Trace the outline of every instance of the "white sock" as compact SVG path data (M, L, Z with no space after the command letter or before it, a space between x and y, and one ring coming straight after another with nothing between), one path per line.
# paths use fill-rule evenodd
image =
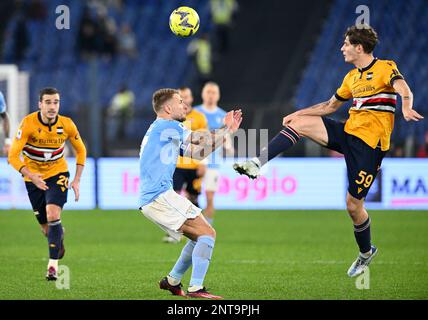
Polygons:
M188 289L188 292L195 292L201 289L203 289L203 286L192 285L194 286L190 286Z
M56 259L49 259L48 266L48 270L51 266L55 268L55 270L58 270L58 260Z
M362 257L366 259L366 258L370 257L372 253L372 249L369 249L371 250L365 253L360 253Z
M168 275L167 278L169 284L173 286L179 285L180 283L180 279L177 279Z

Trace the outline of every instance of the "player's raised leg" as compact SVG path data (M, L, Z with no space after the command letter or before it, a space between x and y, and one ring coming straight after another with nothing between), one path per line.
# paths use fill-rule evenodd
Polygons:
M253 179L257 178L259 176L260 168L269 161L296 144L300 139L300 137L306 137L318 143L323 146L326 146L328 142L328 136L327 131L323 122L322 117L318 116L296 115L296 113L284 118L284 128L271 140L267 146L263 147L255 158L239 163L235 163L233 167L239 174L244 174Z

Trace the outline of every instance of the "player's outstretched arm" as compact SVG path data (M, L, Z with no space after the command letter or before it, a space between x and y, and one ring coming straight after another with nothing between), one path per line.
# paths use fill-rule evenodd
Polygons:
M284 117L283 120L283 125L285 126L291 122L295 117L300 116L323 116L328 115L333 113L337 110L343 105L344 101L339 100L333 95L330 100L322 102L318 104L302 109Z
M418 121L424 118L423 116L418 113L414 110L413 109L413 94L410 89L408 85L404 79L398 79L394 81L393 86L397 93L401 96L402 100L402 108L403 116L406 121Z
M224 144L225 138L228 135L235 133L238 129L242 121L242 114L241 110L235 110L227 113L224 119L224 127L210 132L200 132L198 135L199 139L195 139L195 136L189 138L188 145L184 153L184 156L199 160L206 158L211 153Z

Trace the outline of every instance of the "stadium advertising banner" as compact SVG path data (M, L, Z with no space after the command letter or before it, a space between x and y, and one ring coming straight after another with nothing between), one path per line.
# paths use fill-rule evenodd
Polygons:
M337 158L289 158L287 159L275 159L262 169L262 177L256 180L251 180L244 176L237 175L232 168L233 160L227 161L220 167L219 189L215 199L216 208L221 209L344 209L347 185L346 167L343 159ZM379 177L374 181L367 199L367 207L373 209L428 209L428 160L420 159L392 159L386 158L383 162ZM137 158L104 158L98 160L98 191L99 207L103 209L138 209L138 203L139 167ZM202 193L200 200L200 206L205 207L205 199Z
M262 176L256 180L251 180L234 172L232 168L233 160L228 160L220 167L219 188L215 198L216 209L344 209L347 185L346 166L342 158L285 158L272 161L262 168ZM398 159L385 158L381 170L373 184L367 197L367 208L372 209L428 209L428 159ZM98 206L102 209L138 209L139 167L138 158L102 158L97 161L98 177ZM8 165L5 158L0 158L0 209L31 209L24 183L20 175ZM70 191L65 209L92 209L96 207L95 161L88 157L81 183L80 202L74 202L74 193ZM71 180L74 174L74 159L69 159ZM199 201L203 208L206 203L203 191Z
M98 161L98 204L101 209L138 209L139 168L139 158L100 158Z
M28 198L26 189L21 175L8 164L6 158L0 158L0 210L9 209L32 209ZM92 158L87 158L82 178L80 184L80 198L78 202L74 202L74 192L69 189L68 196L68 202L65 204L64 209L80 209L84 210L93 209L96 207L95 190L95 162ZM75 172L75 158L67 158L70 172L70 182L73 180Z

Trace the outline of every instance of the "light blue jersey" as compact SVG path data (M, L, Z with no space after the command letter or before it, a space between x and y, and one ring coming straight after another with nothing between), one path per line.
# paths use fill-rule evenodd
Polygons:
M208 124L208 128L210 131L213 130L218 129L224 126L223 120L227 112L221 108L218 107L212 111L207 109L203 105L199 105L194 107L194 109L201 112L206 116ZM213 153L208 157L209 161L208 168L218 168L222 159L222 148L219 148Z
M185 128L183 124L174 120L157 119L151 125L145 135L141 144L140 155L140 207L141 207L153 201L161 194L173 188L173 175L176 168L177 157L184 152L183 144L192 132Z
M4 97L2 92L0 90L0 114L6 112L6 105Z

